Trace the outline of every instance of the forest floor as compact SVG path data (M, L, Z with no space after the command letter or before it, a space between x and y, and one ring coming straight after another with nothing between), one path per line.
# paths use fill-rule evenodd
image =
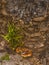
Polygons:
M27 11L28 11L27 8L25 12L25 10L24 10L26 6L24 4L23 9L21 5L18 5L19 4L21 4L21 0L20 3L17 4L16 1L17 2L17 0L14 0L13 3L12 2L12 0L8 1L10 0L2 0L1 2L0 0L0 35L2 34L6 34L7 32L8 21L9 22L11 22L15 24L17 28L17 26L18 26L22 27L23 31L25 37L23 41L25 45L25 47L30 48L28 49L32 50L32 56L25 58L23 58L20 54L16 53L14 54L10 53L9 56L10 60L0 60L0 65L49 65L49 9L48 5L49 7L49 3L47 1L47 4L44 4L43 8L41 8L42 12L40 13L39 13L36 11L37 12L32 11L35 13L33 14L32 12L32 14L30 17L29 14L30 15ZM0 36L0 54L0 58L4 56L7 52L7 50L5 50L5 49L4 45L5 47L7 42ZM15 10L14 12L14 5L11 4L16 4L15 3L19 6L18 8L15 7L16 12ZM38 3L38 1L41 2L38 0L37 1L36 5L37 4L37 2L39 5L36 6L40 6L40 4ZM32 4L30 5L25 4L29 7L33 5ZM34 6L33 10L35 10L36 9ZM25 17L26 12L27 13L26 17ZM22 14L23 15L25 16L23 18ZM38 13L36 16L36 12ZM44 2L47 0L43 1L45 0L42 1ZM47 7L45 8L47 9L42 9L44 8ZM20 12L21 10L23 12ZM34 17L32 18L31 16L32 16ZM5 2L7 1L7 3ZM25 14L23 14L24 12ZM41 14L41 18L40 16ZM39 8L40 10L40 7ZM19 10L20 8L20 11ZM28 18L27 16L28 15ZM19 0L18 1L19 2ZM48 7L48 9L47 8Z

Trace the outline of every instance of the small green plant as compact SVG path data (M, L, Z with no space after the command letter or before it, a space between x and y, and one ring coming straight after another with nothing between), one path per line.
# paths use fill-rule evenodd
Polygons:
M0 60L10 60L9 55L10 54L6 54L0 58Z
M9 42L8 46L9 44L9 48L10 48L14 50L15 50L15 48L19 46L23 46L22 40L23 36L21 34L21 28L20 27L16 28L14 24L10 24L9 22L8 27L8 31L6 35L2 35L3 38Z

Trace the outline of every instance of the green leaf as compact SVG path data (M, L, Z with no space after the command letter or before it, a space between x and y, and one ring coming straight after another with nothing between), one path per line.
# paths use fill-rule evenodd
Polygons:
M8 34L6 35L2 35L3 38L9 42L10 38L9 38Z
M23 39L21 38L24 36L19 36L21 35L17 36L16 35L15 40Z

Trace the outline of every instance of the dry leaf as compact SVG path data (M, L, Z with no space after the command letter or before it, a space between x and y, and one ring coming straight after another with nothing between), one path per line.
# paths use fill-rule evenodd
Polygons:
M23 57L28 57L32 56L32 50L28 49L29 48L24 48L18 47L16 50L17 53L21 53L19 54Z

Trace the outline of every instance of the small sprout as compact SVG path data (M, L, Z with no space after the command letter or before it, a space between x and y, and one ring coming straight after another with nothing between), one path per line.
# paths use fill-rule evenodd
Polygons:
M23 46L24 44L22 42L23 35L22 37L21 32L22 32L21 28L17 27L17 29L14 24L10 24L10 22L8 26L8 31L6 35L2 35L3 38L8 41L9 45L9 48L12 48L10 49L15 50L15 48L20 47L18 46Z

